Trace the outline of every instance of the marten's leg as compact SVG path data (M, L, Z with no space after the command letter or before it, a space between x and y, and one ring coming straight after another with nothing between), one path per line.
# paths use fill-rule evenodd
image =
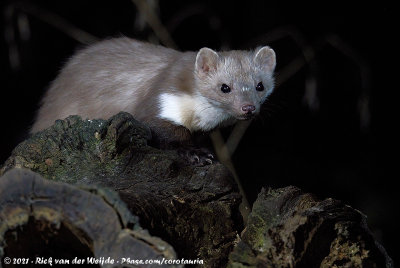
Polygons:
M163 149L176 149L180 155L192 164L197 165L203 165L212 164L214 157L210 150L196 146L196 144L194 143L192 135L188 129L182 126L175 125L166 121L161 120L157 122L153 121L147 124L151 127L153 137L151 141L151 145L158 148Z

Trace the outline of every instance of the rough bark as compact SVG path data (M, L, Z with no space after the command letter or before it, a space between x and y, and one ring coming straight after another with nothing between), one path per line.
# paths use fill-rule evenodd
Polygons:
M241 235L241 239L230 256L229 267L304 267L308 268L319 267L393 267L392 262L384 250L375 240L368 229L365 216L358 211L334 199L326 199L318 202L313 196L304 193L296 187L287 187L280 189L267 191L263 189L255 202L246 227Z
M75 115L65 120L59 120L50 128L36 134L16 147L11 156L2 167L0 174L14 167L25 167L37 172L47 179L76 184L96 184L109 187L117 191L132 213L139 216L141 225L153 235L159 236L174 247L180 258L204 260L208 267L220 267L226 263L238 231L243 228L238 208L241 198L235 183L226 168L219 164L200 167L191 166L184 162L175 151L164 151L148 146L147 143L151 136L149 129L135 120L128 113L121 113L107 120L83 120Z
M11 258L11 264L6 267L16 267L14 258L23 260L24 267L34 267L51 257L55 266L57 260L69 261L71 265L75 258L82 261L86 264L93 262L103 263L105 267L136 267L132 261L141 259L162 260L162 258L177 259L172 247L160 239L151 236L139 226L137 217L133 216L114 192L96 187L78 187L64 183L55 182L44 179L39 175L29 170L21 169L13 169L0 178L0 253L0 268L3 262L9 264L3 258ZM143 267L160 267L157 265L143 265ZM124 258L130 258L131 262L124 262Z
M195 167L183 162L175 151L159 150L147 145L152 136L149 129L135 120L128 113L121 113L107 120L84 120L76 116L57 121L55 125L33 136L16 147L11 156L0 169L0 175L15 167L24 167L39 173L46 179L74 184L97 185L115 190L133 214L139 216L141 225L173 246L180 258L204 260L206 267L223 267L227 264L231 267L393 267L392 262L383 249L374 239L367 227L364 215L339 201L331 199L320 201L294 187L288 187L276 190L262 191L254 205L246 227L232 252L235 241L243 227L238 208L240 201L239 192L229 172L218 163L202 167ZM18 214L5 211L0 216L5 220L9 217L16 219ZM2 203L0 207L16 203L23 201L14 200L10 203ZM96 218L87 219L89 225L96 223ZM52 225L41 227L52 233ZM85 245L86 236L81 236L79 241ZM13 189L9 182L7 188ZM134 227L137 221L132 220Z

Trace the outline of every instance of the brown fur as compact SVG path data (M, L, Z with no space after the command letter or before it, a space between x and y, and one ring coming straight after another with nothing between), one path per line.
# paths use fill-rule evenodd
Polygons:
M246 119L242 107L250 104L255 106L254 114L258 113L261 105L273 88L273 71L275 67L275 53L268 47L259 48L254 51L240 51L216 52L205 47L198 52L181 52L127 38L117 38L100 42L83 49L71 58L51 85L44 98L31 132L37 132L52 125L56 119L63 119L70 115L78 115L88 119L102 118L106 119L121 111L129 112L138 120L148 124L158 138L158 143L165 143L169 141L189 141L192 131L207 131L224 124L230 124L239 119ZM232 90L229 94L221 92L221 84L228 84ZM254 90L258 82L263 82L266 90L261 92Z

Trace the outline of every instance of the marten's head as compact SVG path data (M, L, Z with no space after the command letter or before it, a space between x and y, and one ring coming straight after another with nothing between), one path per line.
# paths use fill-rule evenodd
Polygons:
M231 117L239 120L248 119L259 113L261 105L272 92L274 87L273 73L276 65L276 58L275 53L269 46L264 46L251 51L240 51L218 52L208 48L203 48L197 53L195 67L195 79L198 92L204 97L213 105L229 113Z

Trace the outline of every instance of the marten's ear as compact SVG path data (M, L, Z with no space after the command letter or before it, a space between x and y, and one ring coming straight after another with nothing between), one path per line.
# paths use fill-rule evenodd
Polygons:
M275 68L276 64L276 56L274 50L267 46L265 46L258 49L255 54L254 59L255 64L264 71L267 72L273 72Z
M218 61L219 56L218 53L211 49L207 48L204 48L200 49L198 53L197 53L195 66L196 72L201 76L206 76L209 72L214 71L217 69Z

